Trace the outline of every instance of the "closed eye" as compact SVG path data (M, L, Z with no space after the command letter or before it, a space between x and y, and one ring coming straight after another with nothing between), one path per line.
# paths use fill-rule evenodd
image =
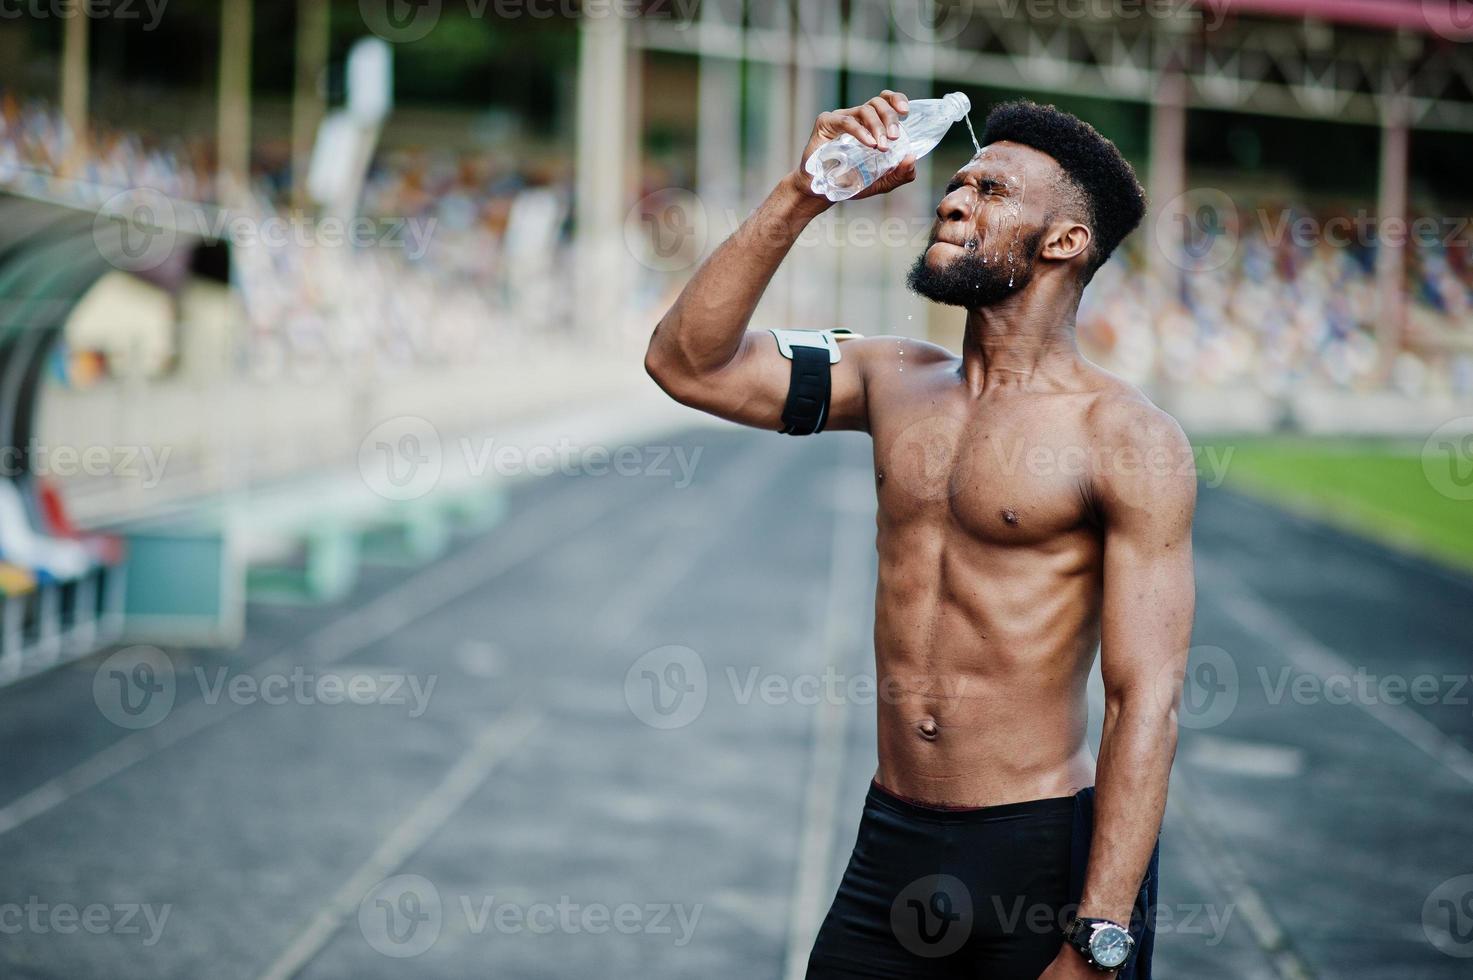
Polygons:
M998 193L1004 189L1002 182L989 178L978 178L975 182L978 193L983 195ZM954 178L946 187L944 194L949 194L968 184L968 180L964 178Z

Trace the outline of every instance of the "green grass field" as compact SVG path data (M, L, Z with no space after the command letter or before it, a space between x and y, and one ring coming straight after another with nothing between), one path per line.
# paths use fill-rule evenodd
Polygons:
M1213 440L1200 447L1227 466L1224 486L1265 499L1401 549L1411 551L1466 571L1473 571L1473 501L1454 499L1435 488L1424 470L1421 442L1295 437L1273 437L1232 440ZM1199 454L1199 472L1205 477L1212 475Z

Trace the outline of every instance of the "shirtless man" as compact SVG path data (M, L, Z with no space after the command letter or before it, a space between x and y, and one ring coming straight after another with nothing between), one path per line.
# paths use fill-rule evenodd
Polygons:
M1145 198L1130 166L1107 139L1071 115L1027 102L998 106L988 118L983 150L953 176L938 206L930 243L910 273L910 287L924 297L968 310L961 355L906 337L837 342L828 395L808 381L802 398L788 399L799 373L772 333L745 329L766 285L804 227L831 205L810 192L801 164L702 266L655 330L645 362L650 374L675 400L724 418L768 430L858 429L872 434L878 503L878 580L874 636L878 686L878 765L851 862L810 957L809 977L966 977L1013 980L1148 976L1157 845L1176 742L1176 710L1195 605L1190 531L1196 487L1190 447L1179 427L1135 388L1082 358L1075 341L1075 315L1085 284L1144 214ZM907 97L887 91L861 106L820 115L803 155L845 132L882 151L899 135ZM1104 685L1103 737L1098 761L1086 745L1087 680L1098 650ZM915 178L909 158L860 196L883 194ZM831 359L803 362L810 375Z

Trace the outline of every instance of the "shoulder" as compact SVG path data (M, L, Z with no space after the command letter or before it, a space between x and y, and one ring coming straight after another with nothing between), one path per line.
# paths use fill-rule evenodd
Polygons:
M1156 448L1190 451L1190 443L1185 433L1173 417L1150 401L1146 395L1133 385L1109 375L1086 412L1086 423L1092 438L1103 447L1129 447L1141 450Z
M1192 446L1184 431L1173 417L1152 403L1137 387L1113 376L1105 375L1099 392L1086 412L1086 430L1093 447L1095 492L1106 507L1146 508L1164 513L1184 510L1189 517L1195 501L1197 480Z
M940 345L909 337L886 335L860 338L842 342L840 348L845 357L854 356L859 363L866 365L913 364L917 367L958 360L954 354Z

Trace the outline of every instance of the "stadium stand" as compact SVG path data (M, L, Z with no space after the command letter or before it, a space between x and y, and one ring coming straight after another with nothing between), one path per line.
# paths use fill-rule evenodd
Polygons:
M1158 379L1207 388L1250 383L1274 394L1306 386L1350 391L1391 390L1409 397L1473 394L1473 274L1467 233L1428 235L1409 250L1410 327L1386 377L1377 368L1383 361L1375 328L1375 242L1345 241L1339 234L1300 236L1286 228L1332 229L1353 227L1355 213L1314 210L1295 201L1243 200L1182 264L1194 274L1182 278L1180 293L1168 295L1152 281L1142 258L1139 238L1100 274L1088 292L1080 317L1080 338L1104 363L1139 381Z

